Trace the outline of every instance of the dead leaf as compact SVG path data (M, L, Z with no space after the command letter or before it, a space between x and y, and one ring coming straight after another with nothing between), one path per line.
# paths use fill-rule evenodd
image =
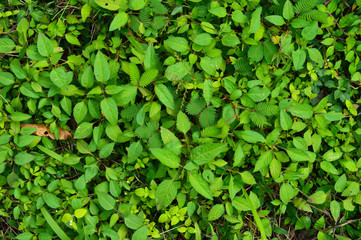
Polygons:
M55 135L52 133L50 131L49 127L48 127L44 124L22 124L19 126L24 127L29 127L36 128L37 130L34 134L38 136L43 136L48 137L52 139L56 140ZM59 132L59 140L66 140L69 138L73 139L72 134L72 132L65 130L58 126Z

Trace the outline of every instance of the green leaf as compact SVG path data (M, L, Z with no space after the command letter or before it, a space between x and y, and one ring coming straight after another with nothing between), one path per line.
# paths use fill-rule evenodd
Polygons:
M20 112L13 112L11 115L11 120L16 121L23 121L27 120L31 118L31 115Z
M263 101L269 96L271 92L268 89L259 87L255 87L249 90L248 95L254 102L259 102Z
M230 47L234 47L240 44L241 43L239 39L236 35L226 34L222 37L222 44L225 46Z
M1 38L0 41L0 53L8 53L12 51L16 46L15 42L9 38Z
M304 39L309 40L309 41L314 39L316 36L318 32L318 23L319 22L315 21L309 24L303 29L301 33L304 38Z
M167 79L173 81L177 81L181 80L187 75L190 73L190 68L191 70L190 64L187 62L179 62L177 63L176 63L167 67L165 76L166 76Z
M32 161L36 158L34 155L28 153L22 152L17 154L16 154L15 158L15 162L16 164L22 166L20 165L24 165L31 162Z
M285 22L282 16L276 15L268 15L270 16L266 16L265 19L273 24L277 26L281 26L285 24Z
M203 33L199 34L195 37L193 41L197 44L202 46L206 46L210 44L212 42L213 38L210 34L206 33Z
M217 204L215 205L211 208L211 209L208 214L208 221L214 221L220 218L224 214L225 210L224 206L221 204Z
M294 115L301 118L308 119L312 117L313 115L313 107L308 104L299 104L297 105L291 106L289 109L290 112Z
M101 192L97 194L98 201L101 207L105 210L113 210L115 206L116 203L114 198L110 195L109 194L104 192Z
M185 134L191 129L191 123L187 115L181 111L179 111L177 116L177 120L176 125L177 123L177 129L181 132Z
M227 15L227 11L226 8L222 7L217 7L207 10L214 15L215 15L220 18L222 18L226 16Z
M323 204L326 200L328 195L324 192L322 191L317 191L317 192L313 194L309 197L308 201L314 204Z
M213 195L208 183L203 179L204 178L194 171L192 172L188 172L189 180L189 181L194 189L200 194L206 198L212 200L213 200Z
M188 42L185 38L179 37L170 36L166 41L166 44L172 49L178 52L185 52L189 50L190 49L188 43Z
M252 174L248 171L244 171L242 172L241 173L242 181L247 184L251 185L256 184L256 182Z
M83 100L82 102L78 102L74 107L73 112L74 118L75 120L78 124L82 122L86 116L88 112L88 109L86 104Z
M74 213L74 215L76 218L80 218L84 217L88 210L84 208L80 208L82 209L76 209Z
M105 117L109 122L110 124L115 125L117 124L118 120L118 108L116 103L114 99L112 98L104 98L100 103L101 110Z
M286 204L294 197L297 190L296 190L288 183L283 183L280 189L280 198L283 203Z
M104 159L105 158L109 157L111 154L114 148L115 144L114 141L113 143L109 143L102 147L100 151L99 152L99 157Z
M255 165L254 173L268 167L271 162L273 158L273 154L271 150L269 150L265 152L261 154L261 155L258 159Z
M0 72L0 85L2 85L6 86L14 84L15 80L15 78L11 73L7 72Z
M175 106L174 104L174 100L173 96L169 90L166 85L160 83L156 83L158 84L155 84L155 88L154 89L157 96L162 103L167 107L173 110L174 110Z
M105 84L110 78L110 68L106 58L104 54L100 51L98 51L95 58L94 63L94 72L96 80Z
M55 233L61 240L70 240L70 239L67 235L59 226L55 221L44 207L43 206L40 210L46 221L49 225L51 228Z
M315 154L311 152L311 153L307 151L302 150L295 148L289 148L287 149L286 149L289 156L293 161L300 162L305 161L314 162L316 157L316 154Z
M209 80L205 80L203 84L203 94L204 98L206 101L207 105L209 105L213 94L213 81Z
M322 161L320 165L321 168L326 172L333 174L338 175L338 171L337 170L333 165L331 162L326 161Z
M329 121L338 121L344 118L345 117L342 113L338 112L328 112L330 113L325 113L323 116Z
M84 71L82 75L81 76L81 85L86 88L91 88L93 86L94 82L94 74L91 66L88 66Z
M83 22L85 22L85 21L88 17L90 14L92 9L90 5L86 4L82 6L81 10L81 14Z
M250 143L254 143L261 142L263 143L266 142L266 139L259 133L255 131L251 130L243 130L245 131L241 131L239 135L246 141Z
M282 129L285 130L290 130L292 127L292 120L288 113L284 110L281 110L280 113L280 124Z
M259 45L254 45L249 48L248 53L248 59L249 57L251 61L253 61L258 62L262 60L264 55L263 54L263 45L261 44L257 44Z
M171 151L166 149L156 148L151 148L150 150L153 155L163 164L171 168L178 168L180 164L181 159L175 154Z
M62 200L53 194L51 193L43 193L43 195L42 196L44 201L49 207L54 208L59 208L61 206Z
M192 149L190 155L191 160L195 163L199 165L201 165L205 164L214 160L214 158L224 151L227 147L227 144L221 143L210 143L208 144L203 144Z
M292 57L295 70L299 70L302 69L304 64L306 60L306 54L305 50L301 49L297 49L297 50L292 52Z
M172 180L163 180L158 186L155 193L155 199L158 211L165 208L171 204L172 202L176 197L177 193L177 189L174 181Z
M116 2L112 0L94 0L96 4L97 4L101 7L105 9L107 9L112 11L116 11L122 7L118 4L118 1Z
M129 215L125 217L124 221L126 226L131 229L136 230L144 226L143 222L143 218L139 216L133 214L129 214Z
M148 239L147 237L148 227L146 226L144 226L136 230L132 236L132 240L144 240Z
M262 10L262 7L258 7L257 9L253 11L250 24L249 31L251 33L256 33L258 29L260 26L260 22Z
M128 14L125 12L121 12L117 14L116 14L110 25L109 30L109 31L113 31L122 27L128 22L129 18Z
M53 83L58 87L64 90L67 90L68 86L72 81L73 77L73 72L71 71L67 72L62 68L54 68L50 73L50 78Z
M144 67L146 71L151 69L155 69L157 65L157 59L155 50L152 44L149 44L146 52L144 58Z
M158 74L158 70L156 69L150 69L143 73L139 81L139 86L144 87L151 83L157 76Z
M73 45L81 46L81 45L77 37L70 33L69 33L65 35L66 40Z
M295 206L296 207L301 210L304 211L312 213L313 212L311 207L310 204L307 203L307 201L301 198L297 198L295 197L292 202Z
M142 146L141 142L137 141L139 142L135 142L131 143L131 144L128 149L128 157L127 161L128 163L132 163L136 161L137 159L141 154L143 150L143 146Z
M217 71L215 70L217 69L215 65L215 63L213 59L207 56L202 58L201 57L200 65L204 71L208 74L213 76L215 75Z
M337 221L340 215L341 210L340 203L335 200L333 200L332 202L331 200L330 207L330 211L332 216L337 223Z
M77 128L74 134L74 138L77 139L82 139L90 137L92 133L93 127L93 123L86 122L82 122Z
M294 11L293 6L290 0L287 0L284 5L283 10L283 17L287 20L289 20L293 18L294 16Z
M39 54L45 57L50 57L53 53L53 45L50 39L46 37L43 33L40 32L38 35L37 43L37 47Z

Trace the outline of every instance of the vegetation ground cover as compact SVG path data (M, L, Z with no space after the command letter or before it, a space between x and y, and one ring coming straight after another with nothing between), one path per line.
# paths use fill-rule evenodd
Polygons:
M2 239L38 240L53 239L135 239L320 239L357 239L361 237L361 194L360 190L361 144L360 90L361 82L361 0L218 0L61 0L45 1L23 0L0 1L0 235Z

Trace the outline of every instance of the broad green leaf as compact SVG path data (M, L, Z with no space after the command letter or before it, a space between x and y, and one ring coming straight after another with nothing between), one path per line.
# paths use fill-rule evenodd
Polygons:
M229 34L225 34L222 38L222 44L225 46L230 47L234 47L240 44L241 43L239 39L236 35Z
M157 148L151 148L150 150L153 155L163 164L171 168L178 168L180 164L181 159L175 154L169 150L165 149Z
M104 159L105 158L109 157L111 154L114 148L115 144L114 142L110 143L109 143L102 147L99 152L99 157Z
M215 15L220 18L222 18L226 16L227 14L227 12L226 8L222 7L218 7L214 8L207 10L214 15Z
M15 42L12 39L8 38L1 38L0 41L0 53L7 53L12 51L16 46Z
M269 150L265 152L261 154L261 155L258 159L255 165L254 173L261 170L267 167L268 167L271 162L273 158L273 154L271 150Z
M143 218L139 216L133 214L129 214L129 215L125 217L124 221L126 226L131 229L136 230L140 228L144 225L143 222Z
M177 120L176 125L177 123L177 129L181 132L185 134L189 131L191 127L191 123L187 115L181 111L179 111L177 116Z
M171 93L167 87L166 85L160 83L156 83L154 89L156 94L159 100L167 107L171 109L173 109L175 108L173 95Z
M342 152L335 152L331 149L328 151L322 156L323 158L324 159L330 162L337 160L341 158L343 154Z
M197 44L202 46L206 46L210 44L212 42L213 38L210 34L206 33L203 33L199 34L195 37L193 41Z
M252 61L258 62L262 60L264 55L263 54L263 45L261 44L257 44L259 45L254 45L249 48L248 53L248 58Z
M232 12L232 20L239 23L243 23L243 24L248 22L248 17L244 14L243 13L241 10L236 10Z
M53 83L58 87L66 91L69 85L72 81L73 77L73 72L71 71L67 72L62 68L54 68L50 73L50 78Z
M128 163L132 163L136 161L137 159L141 154L143 150L143 146L142 146L141 142L137 141L139 142L135 142L131 143L131 144L128 149L128 157L127 161Z
M28 153L22 152L17 154L16 153L15 160L15 164L19 165L21 165L19 166L24 165L31 162L32 161L36 158L34 155Z
M310 23L303 29L301 33L304 38L304 39L309 40L309 41L314 39L317 35L318 31L318 23L319 22L315 21L311 23Z
M116 204L115 199L110 195L104 192L101 192L97 194L98 201L101 207L105 210L113 210Z
M75 121L79 124L83 121L86 116L88 112L88 108L85 102L84 101L80 101L82 102L79 102L74 106L73 113Z
M338 112L331 112L324 114L325 119L327 119L329 121L338 121L344 118L345 117L342 113Z
M242 172L241 173L242 181L247 184L251 185L256 184L256 182L252 174L248 171L244 171Z
M91 12L92 9L90 5L86 4L82 6L81 10L81 14L83 22L85 22L85 21L89 16Z
M67 235L59 226L49 213L43 206L40 210L46 221L49 225L51 228L55 233L61 240L70 240L70 239Z
M270 94L271 93L269 89L259 87L255 87L249 90L248 95L253 101L258 102L264 101Z
M289 156L293 161L300 162L305 161L314 162L315 160L316 155L311 153L311 154L307 151L302 150L295 148L290 148L286 149Z
M350 183L345 190L344 189L341 195L342 196L346 197L353 196L357 195L360 191L360 183L358 182L350 182Z
M155 50L152 44L149 44L146 52L144 58L144 66L145 70L155 69L157 65L157 61L156 54Z
M0 72L0 85L2 85L6 86L11 85L15 82L15 78L11 73L7 72Z
M303 200L305 199L295 197L292 202L295 206L296 207L301 210L304 211L312 213L313 212L311 207L310 204L308 204L306 200Z
M122 27L128 22L129 18L128 14L125 12L121 12L117 14L116 14L110 25L109 30L109 31L113 31Z
M227 144L219 143L210 143L208 144L204 144L196 147L191 150L190 157L192 161L199 165L205 164L211 161L221 153L227 148Z
M293 7L294 8L290 0L287 0L284 5L283 8L283 17L287 20L289 20L293 18L294 16L294 11Z
M313 115L313 110L312 106L311 106L307 104L299 104L290 107L289 110L292 114L298 117L306 119L311 118Z
M205 80L203 84L203 94L204 98L206 101L207 105L209 105L213 94L213 81L209 80Z
M328 195L323 191L318 191L316 192L309 197L308 201L314 204L323 204L325 202Z
M104 54L100 51L98 51L95 58L94 63L94 74L97 81L106 84L106 83L110 78L110 69L109 64Z
M11 120L16 121L23 121L27 120L31 118L31 115L25 113L19 112L13 112L11 115Z
M46 37L43 33L40 32L38 35L37 42L37 47L39 54L45 57L50 57L53 53L53 45L50 39Z
M79 208L81 209L76 209L74 213L74 215L76 218L80 218L84 217L88 210L84 208Z
M77 37L70 33L69 33L65 35L66 40L73 45L81 46L80 42Z
M246 141L250 143L255 143L260 142L264 143L266 140L261 134L255 131L251 130L243 130L245 131L241 131L239 135Z
M54 208L59 208L62 203L62 200L53 194L51 193L43 193L43 195L42 196L44 201L49 207Z
M190 172L189 173L188 171L189 181L194 189L200 194L206 198L212 200L213 200L213 195L208 183L203 179L203 177L196 172L194 171Z
M322 161L320 165L321 168L326 172L333 174L338 175L338 171L337 170L333 165L331 162L327 161Z
M91 66L88 66L84 71L82 75L81 76L81 85L86 88L91 88L93 86L94 82L94 74Z
M147 238L148 226L144 226L136 230L132 236L132 240L145 240L149 238Z
M305 50L301 49L297 49L297 50L292 52L292 57L295 70L299 70L302 69L304 64L306 60L306 54Z
M335 221L337 221L340 215L341 210L340 203L335 200L333 200L332 202L331 200L330 206L330 210L331 214Z
M90 137L92 133L93 127L93 123L86 122L82 122L77 128L74 134L74 138L77 139L82 139Z
M244 198L240 197L236 197L232 200L232 204L237 210L244 211L248 211L252 210L252 206L249 201Z
M185 38L179 37L175 37L171 36L166 40L166 44L172 49L178 52L185 52L189 50L190 49L188 43L188 42Z
M217 72L216 69L215 63L213 59L207 56L202 58L201 57L200 65L205 72L210 75L214 76L216 73Z
M174 199L175 199L177 194L177 189L174 180L163 180L158 186L155 193L155 199L157 207L158 210L163 209L170 205Z
M122 7L118 4L118 1L108 0L94 0L96 4L97 4L101 7L105 9L111 10L112 11L116 11Z
M294 197L297 195L297 190L296 190L288 183L283 183L280 189L280 198L283 203L286 204Z
M290 130L292 127L292 120L288 113L285 110L281 110L280 113L280 124L283 130Z
M100 103L101 110L105 117L109 122L110 124L115 125L117 124L118 120L118 108L116 103L114 99L112 98L104 98Z
M285 22L282 16L276 15L268 15L270 16L266 16L265 19L273 24L277 26L281 26L285 24Z
M251 33L256 33L258 29L260 26L260 22L262 10L262 7L258 7L257 9L253 11L250 24L249 31Z
M202 22L201 24L201 28L206 32L212 34L217 34L217 30L215 28L211 23L207 22Z
M178 62L174 64L167 67L165 74L166 78L172 81L177 81L181 80L187 75L190 73L190 68L191 70L190 64L187 62Z
M214 221L220 218L224 214L225 210L224 206L221 204L218 204L214 205L211 209L208 214L208 220L210 221Z
M244 160L245 155L244 153L241 145L238 145L235 152L234 156L234 160L233 167L237 167L241 165L243 160Z

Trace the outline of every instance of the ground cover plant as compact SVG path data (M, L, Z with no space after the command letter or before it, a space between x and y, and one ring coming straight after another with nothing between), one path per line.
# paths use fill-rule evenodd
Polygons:
M345 0L236 0L167 0L61 0L45 1L23 0L3 0L0 6L0 239L38 239L112 239L246 239L357 239L361 237L361 194L360 190L361 144L360 90L361 82L361 0Z

